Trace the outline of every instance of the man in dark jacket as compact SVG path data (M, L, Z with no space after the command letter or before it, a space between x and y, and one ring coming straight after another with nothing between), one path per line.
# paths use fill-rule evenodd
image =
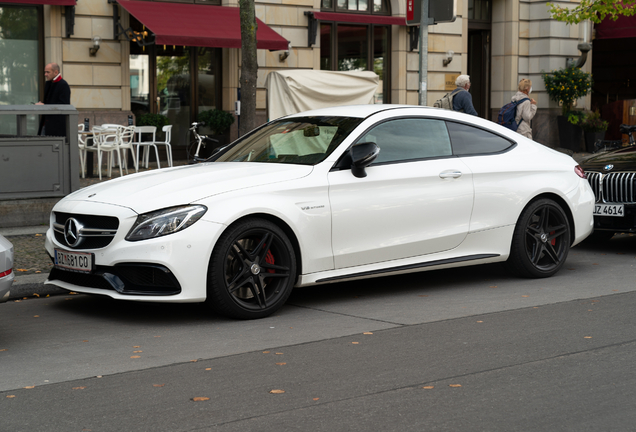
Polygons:
M454 95L453 100L453 110L458 111L477 116L478 114L475 109L472 102L472 96L468 91L471 85L470 81L470 77L467 75L460 75L456 80L457 89L453 91Z
M55 63L51 63L45 66L44 72L46 81L44 91L44 102L39 102L35 105L54 104L70 104L70 88L68 84L62 77L60 73L60 67ZM60 115L42 115L38 132L38 135L57 136L66 136L66 116Z

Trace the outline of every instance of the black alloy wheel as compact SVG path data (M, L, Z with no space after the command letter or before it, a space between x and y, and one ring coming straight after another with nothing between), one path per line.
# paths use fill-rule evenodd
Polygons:
M515 273L523 277L536 278L548 277L554 275L564 264L570 248L570 227L568 219L562 208L555 201L548 199L540 199L529 204L523 211L515 228L508 265Z
M218 241L211 258L208 273L208 302L215 311L225 316L241 319L255 319L268 316L281 308L291 293L296 280L296 258L293 246L283 231L273 223L262 219L250 218L228 228Z

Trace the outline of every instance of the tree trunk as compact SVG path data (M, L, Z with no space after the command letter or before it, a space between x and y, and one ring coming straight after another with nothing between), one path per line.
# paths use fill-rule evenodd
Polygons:
M254 0L239 0L240 12L241 34L242 59L241 68L240 86L241 96L241 106L239 130L239 136L243 136L257 126L256 121L256 89L258 65L257 60L256 34L257 26Z

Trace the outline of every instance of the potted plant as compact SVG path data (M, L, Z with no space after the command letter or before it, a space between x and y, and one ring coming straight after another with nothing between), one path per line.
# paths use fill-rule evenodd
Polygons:
M559 133L560 145L574 151L580 151L582 142L582 130L578 124L581 120L581 111L573 111L572 108L576 100L586 95L590 92L592 84L591 74L581 71L580 68L570 67L554 70L549 73L542 72L545 87L550 99L560 104L561 108L561 116L557 117Z
M198 122L205 122L205 127L209 130L212 135L223 136L229 132L231 126L234 122L234 116L229 112L218 109L213 109L200 112L198 115Z
M583 131L584 135L586 150L593 153L595 141L604 139L607 130L610 122L601 119L600 113L598 109L593 112L587 112L580 125Z

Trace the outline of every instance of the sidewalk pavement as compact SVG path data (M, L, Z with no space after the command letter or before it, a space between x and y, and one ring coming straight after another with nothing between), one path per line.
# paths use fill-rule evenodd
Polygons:
M51 259L44 249L45 233L49 226L33 226L10 228L0 228L0 234L8 238L14 246L14 262L15 280L11 290L10 301L27 297L40 297L57 294L64 294L68 292L54 286L43 284L47 277L53 265ZM590 153L577 153L564 149L556 149L570 155L578 162L590 156ZM80 186L84 187L99 182L97 178L81 179ZM103 177L103 181L107 181L108 177ZM175 165L180 164L175 161Z

